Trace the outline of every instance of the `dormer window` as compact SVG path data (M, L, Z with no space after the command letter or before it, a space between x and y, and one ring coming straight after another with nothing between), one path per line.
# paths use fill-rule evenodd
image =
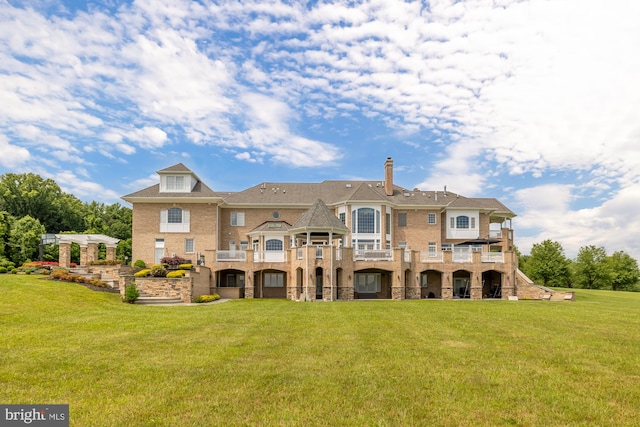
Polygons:
M162 175L161 178L161 192L189 192L191 189L191 181L187 175Z
M167 176L167 183L166 187L168 191L175 190L181 191L185 188L184 181L185 176Z

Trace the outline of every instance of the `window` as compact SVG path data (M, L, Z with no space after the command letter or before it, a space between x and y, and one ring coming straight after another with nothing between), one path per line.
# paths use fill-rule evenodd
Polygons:
M275 239L270 239L265 242L265 250L270 251L282 251L283 249L283 243L281 240Z
M428 213L428 224L432 225L435 224L436 224L436 214L434 213Z
M264 287L276 288L277 287L284 287L284 274L282 273L264 273Z
M248 249L248 241L240 241L240 250L244 251Z
M168 191L173 190L184 190L184 181L185 177L183 176L167 176L166 179L166 188Z
M346 215L343 211L343 213L339 213L339 218L343 224L346 224Z
M385 220L385 230L386 234L390 234L391 232L391 217L390 213L386 213Z
M179 208L172 208L160 211L160 232L189 232L190 226L190 218L189 211Z
M458 216L456 219L456 228L461 229L468 229L469 227L469 217L467 216Z
M368 208L360 208L357 212L357 222L358 220L357 229L357 233L375 233L375 213L374 209Z
M437 243L435 242L429 242L428 245L428 256L431 257L436 257L437 255Z
M407 223L407 214L405 213L398 213L398 226L401 227L406 227Z
M475 217L471 217L470 220L470 227L471 229L475 229L476 228L475 225Z
M231 225L234 226L244 226L245 224L244 212L231 212Z
M359 293L374 293L381 292L381 273L356 273L354 278L355 280L355 291Z
M195 252L194 247L194 239L192 238L189 238L185 239L185 253L191 253Z
M178 224L182 223L182 209L178 208L170 208L168 211L168 221L166 221L170 224Z
M406 249L407 247L407 243L404 241L400 242L399 241L398 245L401 249L402 248Z

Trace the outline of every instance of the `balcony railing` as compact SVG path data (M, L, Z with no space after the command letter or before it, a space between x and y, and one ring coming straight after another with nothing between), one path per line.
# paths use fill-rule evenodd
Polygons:
M504 263L504 253L500 252L483 252L482 254L481 261L484 262Z
M389 249L385 250L354 250L354 260L359 261L391 261L393 257L392 256L392 250Z
M455 247L453 251L452 258L452 262L463 263L468 263L472 262L472 252L470 247Z
M286 255L286 251L254 251L254 262L286 262L287 258Z
M426 263L431 262L443 263L443 254L442 252L438 252L420 251L420 262Z
M489 235L490 238L502 238L502 230L490 230Z
M216 261L246 261L246 252L243 250L217 250L216 253Z

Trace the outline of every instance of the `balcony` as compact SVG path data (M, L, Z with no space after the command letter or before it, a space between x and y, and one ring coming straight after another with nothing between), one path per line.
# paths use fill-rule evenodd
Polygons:
M473 262L473 259L471 247L454 247L452 257L452 261L455 263L469 263Z
M216 253L216 261L233 261L242 262L246 261L246 252L243 250L217 250Z
M388 249L384 250L354 250L354 261L392 261L393 257L392 254L392 250Z
M287 260L286 251L254 251L254 262L272 262L274 263L279 262L286 262Z
M494 263L504 263L504 253L500 252L482 252L481 262Z

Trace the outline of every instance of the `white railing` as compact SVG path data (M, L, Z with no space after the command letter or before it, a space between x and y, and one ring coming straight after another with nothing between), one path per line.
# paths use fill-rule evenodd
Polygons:
M443 262L443 254L442 252L438 252L420 251L420 262L436 262L440 263Z
M254 262L286 262L286 251L254 251Z
M501 238L502 236L502 230L490 230L489 235L490 238Z
M216 253L216 261L246 261L246 252L242 250L217 250Z
M472 262L472 253L469 247L454 247L452 258L452 262L463 263L467 263Z
M354 250L354 260L359 261L391 261L393 257L392 256L392 250L388 249L384 250Z
M482 254L481 261L484 262L504 263L504 253L500 252L483 252Z

